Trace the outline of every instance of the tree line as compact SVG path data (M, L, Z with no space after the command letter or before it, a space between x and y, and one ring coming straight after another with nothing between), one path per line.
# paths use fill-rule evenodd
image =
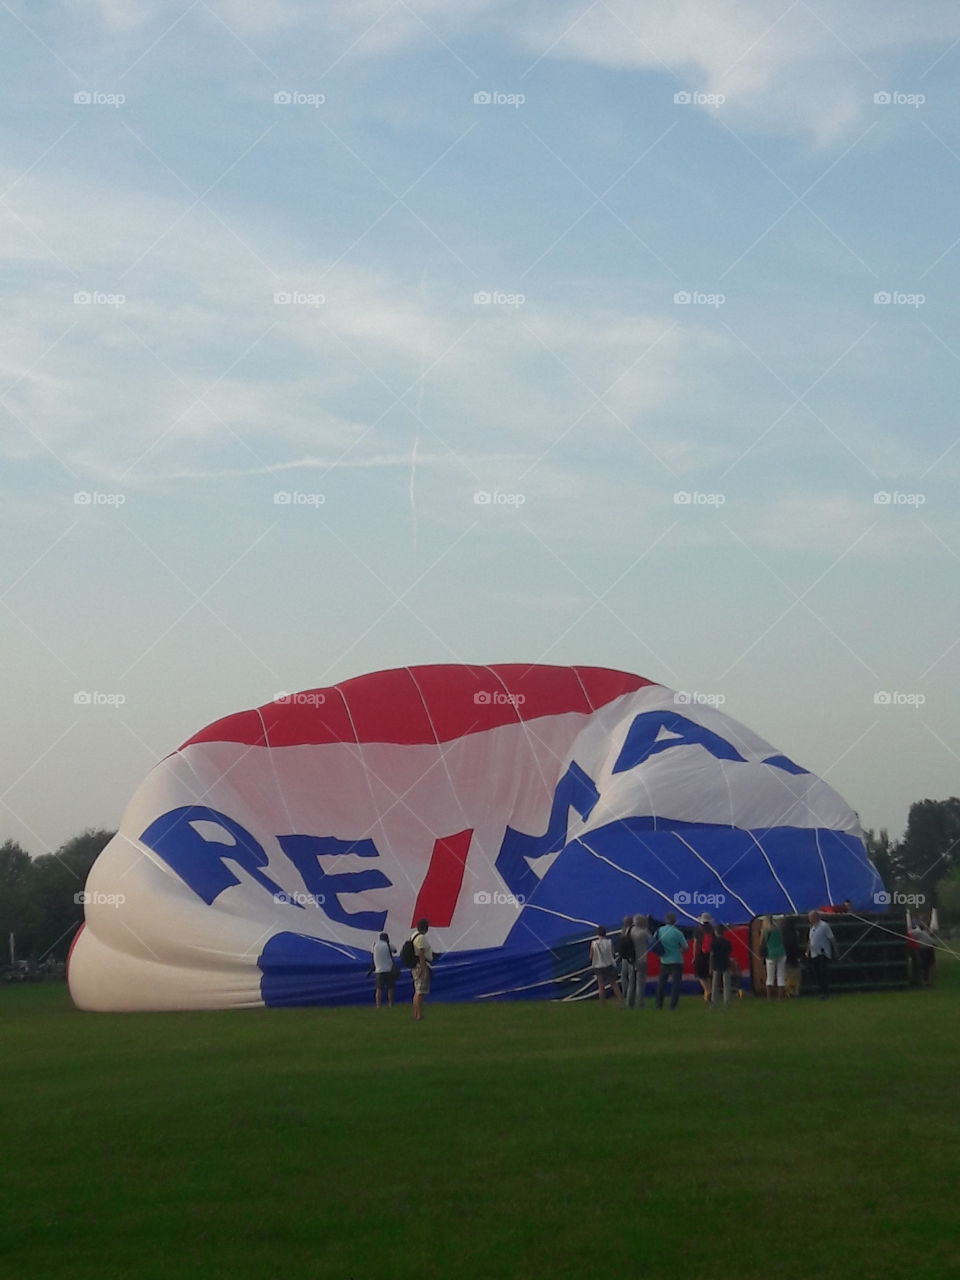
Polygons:
M8 935L14 934L18 959L63 961L83 917L82 891L93 862L115 833L104 829L89 829L65 842L57 851L32 858L17 842L8 840L0 846L0 964L8 961ZM919 911L926 916L934 906L939 910L941 925L960 925L960 798L939 801L927 799L911 804L905 833L899 841L891 840L886 829L866 831L867 849L888 891L919 897Z
M926 799L910 805L906 829L900 841L892 841L886 829L865 831L867 850L888 890L894 893L919 897L917 909L926 918L934 907L938 910L941 926L960 925L960 799L952 797L942 801Z
M14 934L16 959L63 961L84 914L81 896L89 872L96 858L115 833L111 831L90 829L67 841L56 851L33 858L15 841L6 840L0 848L0 965L9 961L9 935Z

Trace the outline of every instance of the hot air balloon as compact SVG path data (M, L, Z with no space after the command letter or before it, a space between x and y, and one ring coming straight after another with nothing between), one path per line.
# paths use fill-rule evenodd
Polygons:
M588 988L585 943L598 923L615 924L625 913L676 914L682 926L705 912L732 924L766 913L794 913L846 898L866 909L883 886L867 855L857 816L830 786L712 705L633 674L601 668L520 665L427 665L379 672L297 694L222 719L197 733L151 770L129 803L118 833L97 859L86 885L85 921L69 960L72 999L83 1009L113 1011L358 1003L370 999L370 948L382 930L399 946L419 917L428 918L435 952L434 999L574 999Z

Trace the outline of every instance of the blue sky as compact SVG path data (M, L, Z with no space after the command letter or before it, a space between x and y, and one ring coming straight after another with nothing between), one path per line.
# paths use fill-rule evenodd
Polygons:
M38 854L87 824L113 826L149 766L208 721L275 696L384 667L436 661L537 661L610 665L726 700L722 707L835 785L869 825L901 830L911 800L957 793L959 375L960 14L952 4L707 2L562 4L110 0L42 4L0 3L5 110L0 184L5 320L0 356L1 603L7 707L0 831Z

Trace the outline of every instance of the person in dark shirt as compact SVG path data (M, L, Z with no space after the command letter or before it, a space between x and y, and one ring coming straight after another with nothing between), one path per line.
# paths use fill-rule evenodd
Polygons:
M784 916L781 925L781 933L785 954L785 990L787 998L799 996L800 990L801 968L801 949L796 919L790 916Z
M801 950L795 917L783 916L780 927L786 961L788 967L799 965L801 961Z
M700 917L694 936L693 965L694 973L702 988L704 1002L709 1003L711 997L710 960L710 955L714 938L714 928L711 916L707 913L703 913Z
M732 994L732 975L731 966L732 944L724 924L717 924L709 954L709 968L711 980L712 1006L718 1008L721 990L723 994L723 1006L729 1005Z

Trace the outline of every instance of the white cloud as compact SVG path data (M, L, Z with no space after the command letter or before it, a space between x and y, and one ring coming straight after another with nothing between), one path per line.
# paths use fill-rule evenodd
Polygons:
M882 555L914 537L913 526L904 521L897 526L882 520L883 510L872 503L872 494L865 492L859 495L843 493L801 492L788 493L772 501L764 502L742 522L731 509L729 522L751 546L780 551L841 555L856 543L860 554Z
M395 56L406 48L429 48L461 69L471 86L489 62L474 51L485 41L499 42L534 66L524 83L536 85L535 62L557 59L654 74L666 95L681 90L726 95L723 106L701 108L735 128L806 137L821 145L845 138L877 116L872 99L877 90L921 91L921 74L960 37L960 11L951 0L930 0L921 7L906 7L898 0L629 0L590 5L581 0L546 0L521 6L500 0L339 0L319 6L308 0L211 0L193 8L187 0L85 0L83 12L100 23L76 23L77 5L66 5L62 28L49 34L68 61L90 52L91 33L112 38L118 56L162 58L166 47L208 38L220 46L234 34L261 63L279 75L306 70L289 41L304 37L323 52L316 73L336 63ZM911 83L899 83L910 52L923 50Z
M946 48L960 33L960 14L954 5L938 2L911 11L892 0L851 4L837 0L784 4L782 0L612 0L585 10L581 4L544 7L524 25L525 41L538 56L584 61L611 68L647 70L663 74L664 93L683 90L727 96L722 107L705 105L702 109L732 123L766 131L811 135L820 144L845 134L873 110L872 96L875 91L899 87L886 82L908 47L923 46Z
M137 29L149 21L152 16L156 16L158 5L150 3L150 0L78 0L72 0L69 5L63 6L73 10L74 15L79 11L86 14L88 19L98 18L111 32L120 32ZM159 6L162 12L169 10L171 18L188 9L193 0L182 0L181 4L173 0L168 0Z
M133 483L158 475L234 471L252 466L275 467L302 455L398 457L414 444L417 414L424 416L424 465L431 466L441 444L460 457L516 455L532 462L573 422L573 441L599 427L629 437L640 421L678 401L678 385L696 394L726 357L729 344L705 327L676 328L673 317L568 301L523 309L474 305L454 270L426 295L389 272L342 262L334 269L255 215L229 209L223 215L263 261L285 265L277 278L201 207L182 219L184 200L44 171L28 175L10 197L36 246L30 282L12 275L5 302L9 324L0 355L7 404L36 434L13 422L0 443L7 456L44 456L46 446L70 467L113 479L129 473ZM653 449L693 456L696 432L687 439L643 421L642 434ZM15 268L25 246L9 240L0 249L0 260ZM322 301L274 303L277 291ZM76 293L123 301L74 303ZM57 258L77 272L69 278Z

